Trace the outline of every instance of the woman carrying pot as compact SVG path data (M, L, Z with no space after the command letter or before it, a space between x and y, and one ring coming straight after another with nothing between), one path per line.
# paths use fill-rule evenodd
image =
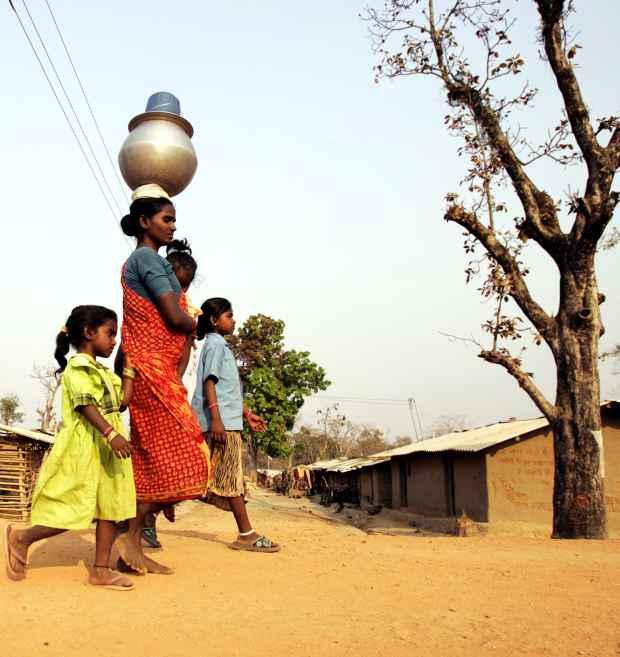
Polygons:
M175 209L167 193L157 185L144 185L134 191L130 212L121 221L122 232L137 239L137 247L125 263L122 270L123 306L122 351L131 359L137 372L130 412L132 454L137 500L137 515L129 524L129 531L119 536L116 543L121 557L120 567L126 566L139 573L171 574L173 569L156 562L145 555L140 540L146 514L156 512L178 501L205 496L209 476L209 453L198 422L189 405L187 391L176 372L189 336L195 331L196 321L187 311L187 300L169 262L157 252L172 240L176 227Z

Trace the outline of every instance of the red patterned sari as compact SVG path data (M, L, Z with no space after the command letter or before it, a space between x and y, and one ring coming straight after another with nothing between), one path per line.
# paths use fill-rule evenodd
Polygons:
M157 307L150 301L142 297L128 286L123 273L121 277L123 292L123 307L122 348L134 363L138 373L130 406L130 417L133 467L138 502L158 502L167 503L204 496L207 489L210 468L208 447L204 441L200 426L189 405L186 388L179 379L176 368L181 356L187 336L172 332L166 325ZM187 306L185 295L181 293L180 306L184 311Z

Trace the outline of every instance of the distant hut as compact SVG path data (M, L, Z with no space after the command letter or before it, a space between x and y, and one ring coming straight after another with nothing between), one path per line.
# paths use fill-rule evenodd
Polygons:
M53 443L54 437L45 433L0 424L0 517L16 521L27 521L29 517L33 490L44 455Z

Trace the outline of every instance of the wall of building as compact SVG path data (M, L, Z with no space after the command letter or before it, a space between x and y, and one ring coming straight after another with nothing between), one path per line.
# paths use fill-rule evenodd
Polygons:
M369 467L361 469L359 477L360 501L362 505L372 503L373 497L373 477L372 472L374 468Z
M620 417L612 417L611 414L604 416L604 427L603 434L605 461L605 494L607 513L608 527L609 531L616 534L620 533Z
M554 463L552 433L547 429L541 429L528 437L509 441L486 451L486 464L490 522L509 521L520 521L551 526Z
M471 520L481 522L488 522L488 500L486 474L486 459L484 453L452 452L454 487L454 509L457 517L464 511Z
M373 467L365 468L363 470L371 470L373 479L373 496L372 503L392 507L392 475L391 464L389 461Z
M409 464L407 481L408 509L413 512L428 516L446 516L448 512L448 505L446 493L445 462L443 453L415 453L408 457Z
M396 509L408 506L402 504L401 468L402 467L407 467L407 460L403 457L395 457L390 460L391 470L391 483L392 489L391 494L392 504L392 508ZM406 489L406 482L405 480L405 491Z
M529 438L509 442L487 451L487 476L489 500L489 518L490 522L505 521L520 521L552 527L552 503L554 468L553 439L550 431L541 430ZM609 532L620 532L620 418L603 411L603 433L605 464L605 494Z

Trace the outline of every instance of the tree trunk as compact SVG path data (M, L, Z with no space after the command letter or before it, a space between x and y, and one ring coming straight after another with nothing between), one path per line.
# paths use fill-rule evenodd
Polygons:
M247 441L248 466L248 470L247 475L252 483L256 483L257 481L258 449L251 435Z
M573 260L561 273L561 288L560 309L557 317L559 332L557 363L557 380L556 403L558 415L553 427L555 460L553 531L553 538L605 538L607 534L604 492L604 459L600 407L600 386L598 372L598 345L601 328L598 291L594 271L593 255Z

